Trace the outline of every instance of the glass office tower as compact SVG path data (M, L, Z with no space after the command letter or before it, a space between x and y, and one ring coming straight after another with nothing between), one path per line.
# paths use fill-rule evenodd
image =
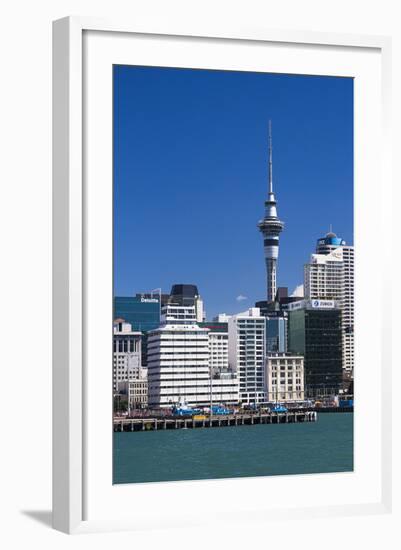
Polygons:
M290 352L298 353L304 356L305 381L306 396L316 398L324 396L337 395L342 383L342 348L341 311L334 301L305 300L302 304L298 304L297 308L289 311L288 332L288 347Z

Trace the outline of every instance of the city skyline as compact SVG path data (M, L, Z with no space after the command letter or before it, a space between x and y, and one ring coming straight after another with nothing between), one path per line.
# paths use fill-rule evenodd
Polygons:
M282 75L117 66L115 70L114 107L115 142L114 263L115 295L128 296L160 287L167 292L173 283L196 284L205 303L208 319L221 312L234 313L246 309L266 296L264 252L256 220L262 219L268 179L268 120L272 119L274 131L274 190L286 228L280 243L277 286L288 286L291 293L303 280L303 267L315 249L317 239L329 231L329 226L349 244L353 244L352 201L352 79Z

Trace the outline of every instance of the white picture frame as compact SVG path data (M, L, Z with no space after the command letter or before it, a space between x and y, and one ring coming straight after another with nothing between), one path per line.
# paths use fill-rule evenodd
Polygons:
M342 35L296 31L292 32L263 29L219 29L155 24L154 29L119 21L107 21L83 17L69 17L54 22L53 47L53 347L53 527L68 533L122 529L135 529L147 527L146 519L133 509L125 517L108 516L105 507L92 517L88 517L88 500L94 500L93 486L105 483L99 472L85 457L96 451L103 457L104 449L96 449L96 438L88 438L92 420L86 401L88 397L88 353L91 337L86 321L92 301L87 302L88 280L85 274L89 261L92 241L89 235L87 213L93 219L96 206L83 183L88 176L84 155L92 154L84 135L86 108L84 87L88 77L84 70L83 59L91 59L93 49L88 53L84 38L86 33L107 38L109 44L130 37L146 37L148 42L166 39L195 40L212 50L222 43L239 47L251 44L283 46L299 50L301 56L317 47L332 48L333 57L359 51L374 52L380 67L380 81L381 107L377 122L382 130L375 137L375 148L379 162L375 169L380 182L380 192L391 197L390 136L390 68L391 40L385 37ZM391 506L391 432L384 422L391 409L391 361L388 322L384 317L372 330L381 330L376 356L379 361L380 413L377 440L374 444L379 446L375 472L378 482L375 493L381 497L371 499L368 493L358 501L355 495L347 501L326 503L321 507L299 506L289 508L282 504L268 510L271 517L308 517L322 512L337 515L390 512ZM182 482L174 485L183 497L188 490L225 490L228 495L234 486L224 481ZM166 490L171 484L143 485L121 488L127 496L135 491L144 499L166 498ZM264 509L256 502L253 507L239 510L245 520L253 512L264 520ZM261 479L235 480L244 490L251 491L262 484ZM392 271L384 269L376 283L383 289ZM389 222L382 209L375 213L383 229ZM383 265L389 265L390 241L384 248ZM195 521L194 515L188 514L179 519L186 524ZM363 209L370 211L375 204L367 196ZM104 410L98 417L107 421L108 403L104 401ZM270 481L272 487L286 482L277 478ZM168 513L161 523L167 525L172 524ZM362 408L364 396L362 392L357 396ZM150 52L154 59L159 55L157 48ZM100 53L104 46L93 41ZM107 500L106 492L95 497ZM90 394L91 403L97 403L95 395ZM353 75L351 66L345 76ZM357 168L365 174L363 164ZM104 141L99 147L108 146Z

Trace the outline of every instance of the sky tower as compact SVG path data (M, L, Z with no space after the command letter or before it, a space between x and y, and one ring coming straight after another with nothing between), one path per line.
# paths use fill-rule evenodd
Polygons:
M268 191L265 203L265 214L263 219L258 223L258 227L264 238L264 253L266 265L267 277L267 301L270 302L275 299L277 284L277 265L279 249L279 236L284 227L284 223L278 218L277 213L276 202L273 190L272 152L272 140L271 121L269 121L268 149L269 153Z

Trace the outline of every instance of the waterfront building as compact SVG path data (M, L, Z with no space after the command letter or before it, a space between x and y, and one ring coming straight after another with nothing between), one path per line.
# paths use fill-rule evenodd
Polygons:
M303 401L305 398L304 385L304 356L287 353L270 353L266 359L266 374L267 402L290 402Z
M210 322L199 323L200 327L208 329L209 343L209 365L213 376L223 372L228 372L229 368L228 353L228 323Z
M148 384L147 369L142 367L138 371L138 372L136 377L130 377L130 379L120 384L120 392L127 395L128 405L129 409L143 409L148 407Z
M182 306L168 303L162 310L161 326L149 332L147 354L149 389L148 401L150 407L169 407L184 401L191 406L209 406L211 399L211 382L209 362L209 329L199 327L196 320L196 306Z
M258 404L265 401L265 354L266 344L265 339L266 325L266 321L265 317L261 315L259 308L250 308L248 311L228 317L228 329L229 337L228 341L229 357L229 365L232 370L237 373L239 385L239 396L241 404Z
M204 322L199 324L200 327L209 329L209 365L212 378L212 395L213 403L227 405L237 405L239 401L239 387L237 374L229 367L228 350L228 322Z
M268 190L267 199L265 202L265 214L263 219L258 223L258 227L264 238L264 254L265 258L267 282L266 281L267 298L267 302L271 302L275 300L277 285L277 264L279 252L279 236L284 227L284 223L278 218L277 211L277 205L273 189L272 154L272 146L271 123L269 120L269 151Z
M305 265L304 278L305 299L335 300L339 302L342 312L342 322L341 320L344 377L348 378L353 375L354 361L354 247L346 245L345 241L332 232L328 232L326 236L317 241L316 253L311 255L310 262Z
M341 311L339 303L333 300L303 300L289 305L288 320L288 348L290 352L304 356L305 390L307 397L318 397L334 395L338 394L342 384L342 346Z
M142 335L140 331L133 331L131 324L121 319L117 319L114 323L113 338L113 389L114 393L118 393L122 390L122 385L130 379L137 378L140 376L140 370L142 366L141 355L141 339Z
M212 404L218 405L231 406L239 405L239 383L237 373L236 373L228 369L227 370L216 372L212 374L211 384Z

